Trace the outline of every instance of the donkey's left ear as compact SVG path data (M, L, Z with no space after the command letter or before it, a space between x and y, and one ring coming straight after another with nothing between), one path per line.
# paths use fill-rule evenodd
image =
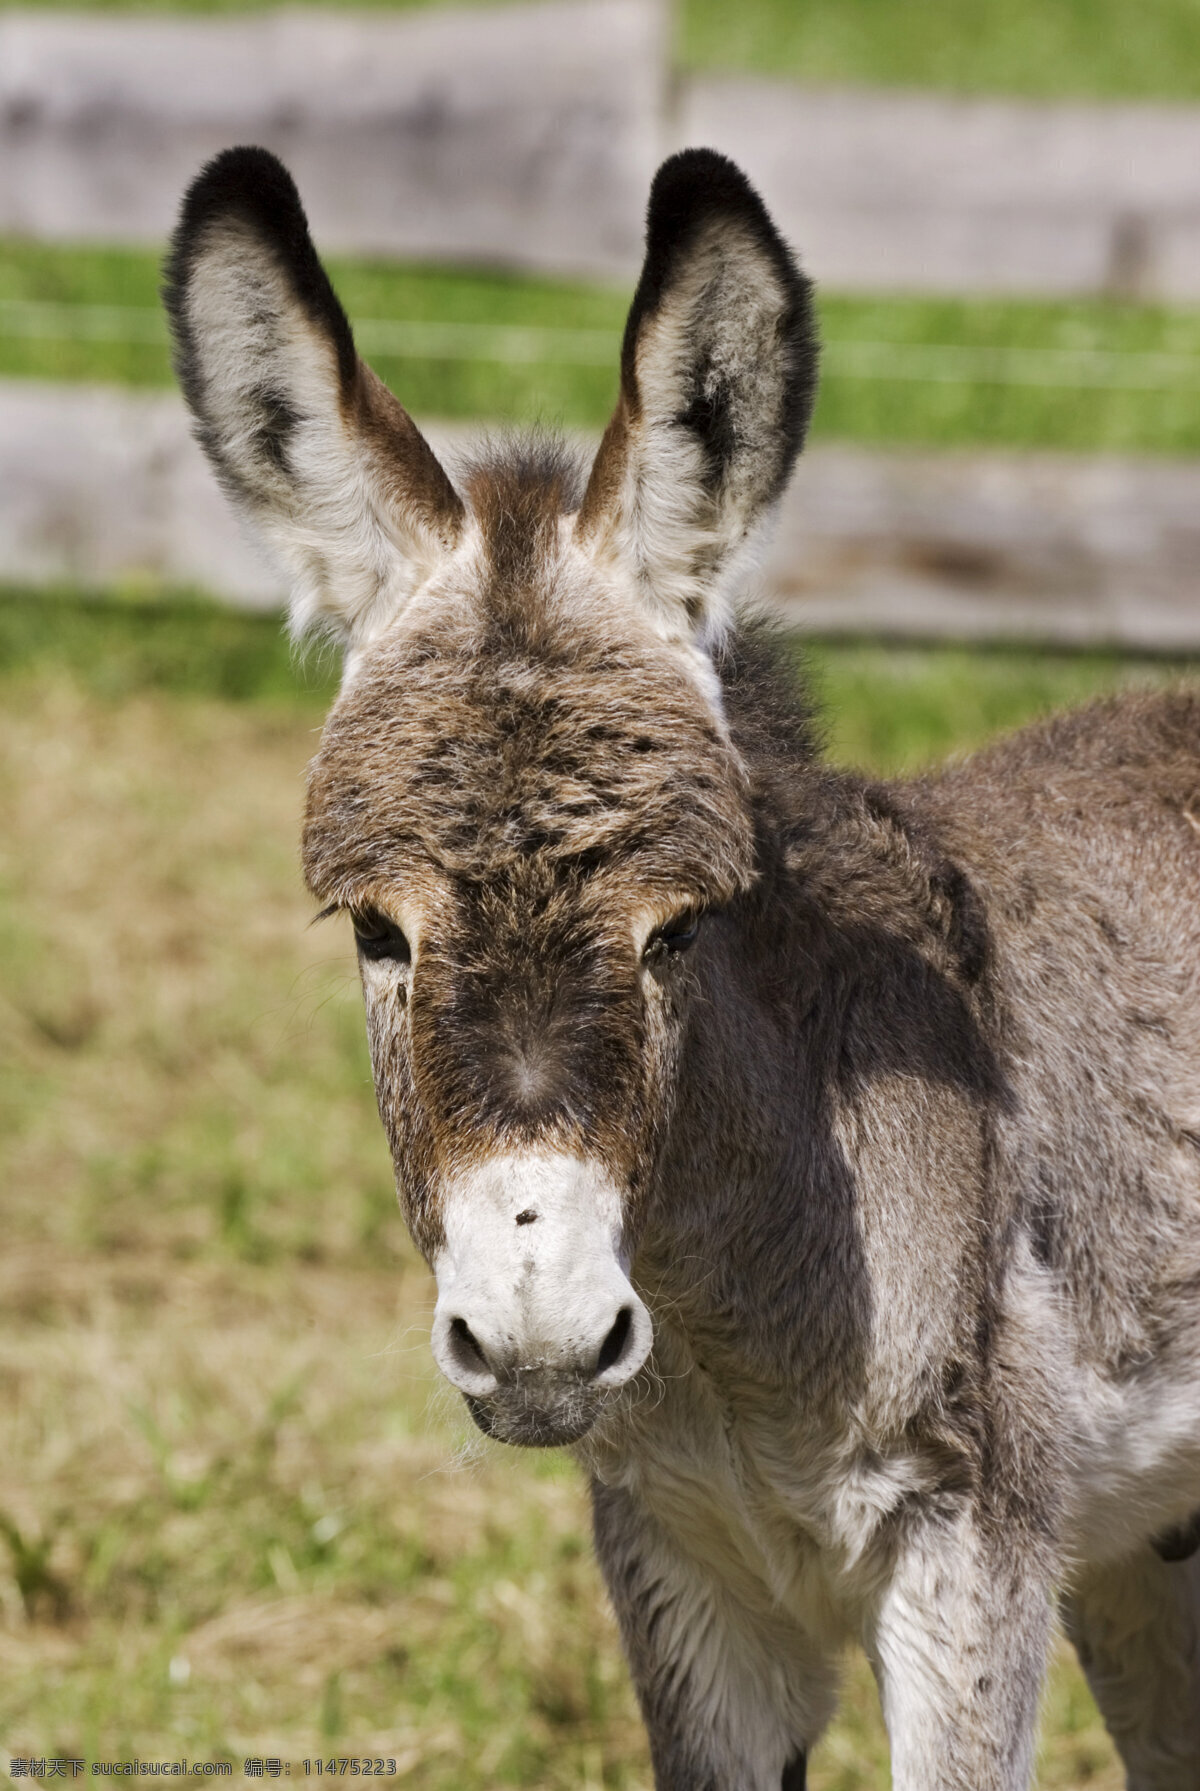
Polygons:
M458 539L463 505L435 456L404 410L355 352L349 324L315 252L296 187L281 162L261 148L227 150L204 169L186 195L167 265L164 295L172 326L177 372L196 421L196 433L232 501L291 574L293 633L322 632L355 647L395 617Z
M712 641L728 622L737 585L751 568L770 512L780 496L803 440L815 396L818 354L809 283L800 272L757 194L734 164L712 150L692 149L673 156L658 170L649 200L645 262L622 342L620 399L595 461L578 521L578 539L601 557L622 564L659 628L668 636Z

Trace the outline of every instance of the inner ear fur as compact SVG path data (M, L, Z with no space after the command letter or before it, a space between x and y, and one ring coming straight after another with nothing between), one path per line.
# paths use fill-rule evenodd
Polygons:
M459 536L463 503L411 418L356 353L349 323L315 251L297 189L283 164L262 148L226 150L203 169L185 197L165 269L164 299L172 327L177 375L195 419L197 437L235 505L283 562L292 582L291 616L294 633L324 632L355 646L394 616Z
M580 539L626 564L657 623L668 633L711 639L729 622L733 594L755 558L764 522L781 493L804 439L815 395L818 353L811 290L754 189L734 164L711 149L689 149L666 160L654 180L648 207L645 260L624 333L619 400L592 470L578 522Z

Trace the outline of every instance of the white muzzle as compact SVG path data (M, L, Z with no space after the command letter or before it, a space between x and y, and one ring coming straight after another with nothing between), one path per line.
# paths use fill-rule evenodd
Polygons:
M439 1291L432 1336L433 1355L449 1380L463 1392L482 1427L516 1441L568 1441L567 1436L513 1434L513 1424L483 1422L493 1406L516 1404L531 1418L527 1429L567 1429L581 1435L600 1407L596 1395L625 1384L643 1366L653 1341L650 1315L631 1285L622 1256L622 1204L620 1191L599 1163L562 1154L516 1153L491 1159L448 1182L443 1197L444 1246L433 1263Z

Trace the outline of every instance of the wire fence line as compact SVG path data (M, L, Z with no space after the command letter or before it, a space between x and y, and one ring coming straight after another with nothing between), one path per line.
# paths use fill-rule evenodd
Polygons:
M1200 355L1157 351L991 345L926 344L832 338L823 343L823 368L828 374L847 379L1059 388L1163 391L1200 390ZM617 331L566 327L480 324L448 321L361 319L353 324L357 342L365 352L389 358L536 365L614 366L621 342ZM169 341L165 317L157 308L94 305L9 299L0 301L0 339L163 346Z
M367 319L354 322L355 339L366 352L401 358L610 365L619 347L620 336L613 331L435 321ZM106 306L23 300L0 300L0 337L86 342L162 345L170 341L165 318L159 308Z
M1177 390L1191 386L1200 391L1200 356L1151 351L897 343L833 338L824 345L823 366L838 377L868 380L894 380L957 384L987 384L1068 389Z

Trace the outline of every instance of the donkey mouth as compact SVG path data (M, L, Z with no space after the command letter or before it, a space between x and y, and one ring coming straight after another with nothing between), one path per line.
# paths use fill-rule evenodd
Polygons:
M579 1440L592 1428L605 1401L602 1393L592 1393L582 1388L575 1388L552 1401L535 1403L520 1389L506 1390L497 1396L485 1399L464 1395L465 1403L475 1424L487 1437L512 1445L535 1448L561 1447Z

